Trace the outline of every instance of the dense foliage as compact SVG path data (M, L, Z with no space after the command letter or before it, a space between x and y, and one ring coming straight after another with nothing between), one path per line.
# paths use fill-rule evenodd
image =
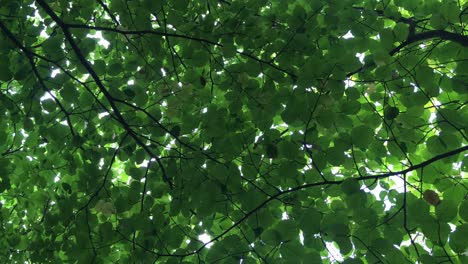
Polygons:
M177 0L0 0L0 263L218 263L468 263L468 205L467 192L468 144L468 0L211 0L199 1Z

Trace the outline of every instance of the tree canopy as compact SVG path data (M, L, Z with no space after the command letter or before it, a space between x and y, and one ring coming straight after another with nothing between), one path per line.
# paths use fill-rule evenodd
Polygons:
M468 1L464 0L207 0L203 1L121 0L0 0L0 263L381 263L468 263L468 144Z

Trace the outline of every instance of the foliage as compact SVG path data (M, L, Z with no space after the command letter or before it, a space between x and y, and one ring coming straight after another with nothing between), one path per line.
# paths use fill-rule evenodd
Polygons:
M468 4L467 0L423 1L389 0L303 0L291 1L237 0L175 1L148 0L17 0L0 0L0 233L0 263L241 263L468 263L467 141L468 125Z

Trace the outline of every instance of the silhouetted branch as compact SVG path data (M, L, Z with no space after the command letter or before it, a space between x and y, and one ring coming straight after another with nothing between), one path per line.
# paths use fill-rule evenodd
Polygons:
M433 30L429 31L423 32L408 36L407 40L403 42L397 47L388 53L392 56L397 53L402 49L407 46L414 43L426 40L437 38L444 40L452 41L460 44L463 46L468 47L468 36L458 34L442 30Z
M94 70L91 65L86 59L81 50L76 43L69 29L69 26L62 21L55 13L47 3L43 0L37 0L37 2L44 10L57 24L62 30L64 34L65 39L69 42L75 54L78 58L81 63L94 80L99 89L103 94L108 101L114 113L118 120L122 125L125 131L134 139L137 144L145 150L151 157L155 159L161 169L162 173L163 180L168 183L171 188L173 187L173 184L169 178L163 165L159 157L153 153L149 147L145 144L141 140L129 126L115 104L114 100L111 94L107 90L97 74Z

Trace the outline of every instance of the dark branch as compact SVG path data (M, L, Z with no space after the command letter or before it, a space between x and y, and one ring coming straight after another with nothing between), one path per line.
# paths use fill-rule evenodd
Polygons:
M86 59L83 54L81 50L76 43L69 29L69 26L62 21L54 12L48 4L43 0L37 0L37 2L45 11L57 24L62 30L66 39L70 44L74 52L80 61L87 71L91 76L100 90L108 101L114 113L118 120L122 125L125 131L134 139L137 144L141 147L153 158L155 158L162 172L163 180L169 184L172 189L173 185L167 175L164 167L159 157L154 154L151 150L135 133L130 127L124 118L115 104L114 99L110 93L107 90L97 74L94 70L91 65Z
M169 255L175 257L183 257L196 254L198 253L208 245L218 240L249 218L251 216L264 207L272 201L277 199L281 196L301 190L306 189L313 187L323 186L330 185L339 185L344 181L342 180L338 181L326 181L307 184L302 185L283 191L277 193L271 196L253 209L245 214L244 216L232 225L206 243L198 249L196 251L185 254L181 254ZM391 176L402 175L419 169L429 165L435 162L458 154L468 150L468 145L439 155L438 155L421 163L411 166L406 169L398 171L385 173L382 174L365 176L356 178L358 180L380 179L387 178Z
M458 34L442 30L433 30L410 35L407 40L403 42L397 47L388 53L392 56L400 51L400 50L409 45L418 42L438 38L438 39L452 41L460 44L465 47L468 47L468 36Z

